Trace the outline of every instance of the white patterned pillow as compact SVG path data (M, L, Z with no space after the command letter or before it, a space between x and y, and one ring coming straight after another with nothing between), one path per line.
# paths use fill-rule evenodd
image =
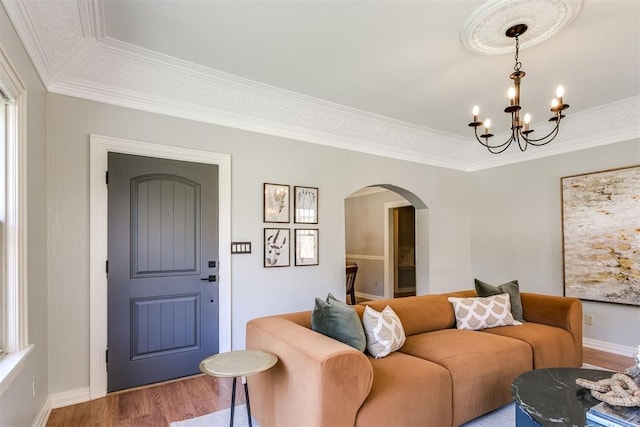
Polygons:
M514 319L511 313L511 307L508 293L486 297L461 298L453 297L447 299L452 303L456 319L457 328L467 330L478 330L500 326L517 325L522 325L522 323Z
M401 348L405 342L406 336L401 321L391 307L387 305L383 311L379 312L367 305L362 320L367 340L367 349L370 354L376 358L382 358Z

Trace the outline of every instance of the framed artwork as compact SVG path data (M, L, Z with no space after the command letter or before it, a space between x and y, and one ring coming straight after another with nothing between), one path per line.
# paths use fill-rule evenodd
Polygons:
M289 223L290 221L289 213L290 209L289 194L290 185L264 183L263 210L263 218L264 222L281 223Z
M310 187L294 186L294 223L317 224L318 222L318 188Z
M305 266L318 265L318 229L295 229L295 266Z
M290 230L285 228L264 228L264 268L277 267L286 267L290 266Z
M564 267L564 295L589 300L640 306L640 262L638 258L640 251L640 165L561 178L562 196L563 249Z

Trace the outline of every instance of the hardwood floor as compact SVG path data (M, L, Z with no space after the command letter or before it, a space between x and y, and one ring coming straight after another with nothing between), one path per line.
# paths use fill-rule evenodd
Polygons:
M583 352L583 359L584 363L606 368L615 371L623 372L634 364L633 358L604 352L584 347Z
M170 422L191 418L230 407L232 380L228 378L216 378L209 376L199 375L187 378L110 394L105 397L88 402L56 409L51 412L47 425L49 427L87 426L98 427L136 427L140 426L159 427L168 426ZM584 353L584 363L590 364L622 372L633 365L632 358L585 348ZM244 403L244 394L239 381L236 396L236 404Z
M206 375L198 375L186 378L109 394L105 397L91 401L52 410L46 426L51 427L136 427L140 426L157 427L168 426L170 422L188 419L230 407L232 384L232 378L217 378ZM244 403L244 394L241 381L237 381L236 405Z

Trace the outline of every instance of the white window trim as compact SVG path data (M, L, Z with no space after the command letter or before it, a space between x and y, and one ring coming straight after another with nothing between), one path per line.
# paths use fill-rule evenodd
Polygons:
M6 211L4 240L5 256L1 287L3 294L0 302L3 306L2 331L2 345L7 353L0 360L0 396L22 369L24 361L33 348L28 343L27 259L26 192L27 187L26 160L26 132L27 96L26 87L5 52L0 45L0 90L13 101L13 105L7 109L5 162L6 166Z

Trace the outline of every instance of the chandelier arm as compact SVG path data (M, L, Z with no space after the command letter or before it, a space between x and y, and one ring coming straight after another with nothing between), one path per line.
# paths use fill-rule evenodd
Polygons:
M558 119L555 126L548 134L543 137L537 139L529 138L522 134L523 139L529 144L536 146L542 146L547 144L554 140L559 132L559 125L561 119ZM547 138L552 137L549 139Z
M489 149L498 149L503 147L506 146L508 147L514 139L513 134L508 140L501 144L497 145L490 145L487 140L487 142L483 142L477 132L477 127L475 130L475 135L478 142L485 147Z
M506 145L504 147L498 150L495 150L495 147L488 148L489 151L493 154L499 154L505 151L509 148L510 144L510 142L508 144L506 143L502 145ZM509 141L512 141L514 139L512 138L511 137ZM502 146L497 146L500 147Z
M476 127L474 130L475 136L478 142L483 146L490 152L493 154L499 154L505 151L509 147L514 138L513 134L508 140L501 144L496 146L489 145L488 142L483 142L478 135Z
M518 145L519 148L521 152L525 152L527 148L528 143L524 135L521 134L520 129L515 129L517 130L512 130L512 131L515 135ZM521 141L520 137L522 137L524 141L524 146Z
M499 145L493 146L485 145L489 151L493 154L499 154L503 152L507 149L508 149L511 144L515 139L513 132L511 136L511 137L503 143Z

